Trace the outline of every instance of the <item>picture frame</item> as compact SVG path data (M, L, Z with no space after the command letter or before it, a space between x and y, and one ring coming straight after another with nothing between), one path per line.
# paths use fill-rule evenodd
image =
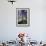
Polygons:
M16 8L16 26L19 27L26 27L30 26L30 9L28 8Z

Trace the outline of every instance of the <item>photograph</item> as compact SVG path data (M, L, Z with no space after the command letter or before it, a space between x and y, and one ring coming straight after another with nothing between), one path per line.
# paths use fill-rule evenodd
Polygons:
M0 46L46 46L46 0L0 0Z
M20 27L20 26L24 27L22 26L29 26L30 24L30 12L29 8L16 8L16 26Z

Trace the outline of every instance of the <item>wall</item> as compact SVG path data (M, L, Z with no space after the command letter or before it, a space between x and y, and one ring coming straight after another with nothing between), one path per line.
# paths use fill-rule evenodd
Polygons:
M46 40L46 35L45 37L46 33L46 11L45 6L46 8L45 4L46 6L45 2L46 2L45 0L17 0L17 2L12 5L9 1L8 3L7 0L0 0L0 40L12 40L10 39L14 40L15 40L15 39L17 36L18 32L24 31L25 32L31 35L30 37L35 40L39 41L42 40ZM30 8L30 20L31 18L30 23L30 27L16 27L16 8Z

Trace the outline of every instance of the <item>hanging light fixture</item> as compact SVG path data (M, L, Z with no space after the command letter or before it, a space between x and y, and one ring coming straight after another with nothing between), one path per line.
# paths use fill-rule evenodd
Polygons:
M11 2L12 4L17 1L14 0L8 0L8 2Z

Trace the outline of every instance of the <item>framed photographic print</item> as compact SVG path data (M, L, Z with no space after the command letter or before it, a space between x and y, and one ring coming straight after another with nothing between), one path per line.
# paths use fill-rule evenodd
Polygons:
M30 26L30 9L28 8L16 8L16 26L19 27L25 27Z

